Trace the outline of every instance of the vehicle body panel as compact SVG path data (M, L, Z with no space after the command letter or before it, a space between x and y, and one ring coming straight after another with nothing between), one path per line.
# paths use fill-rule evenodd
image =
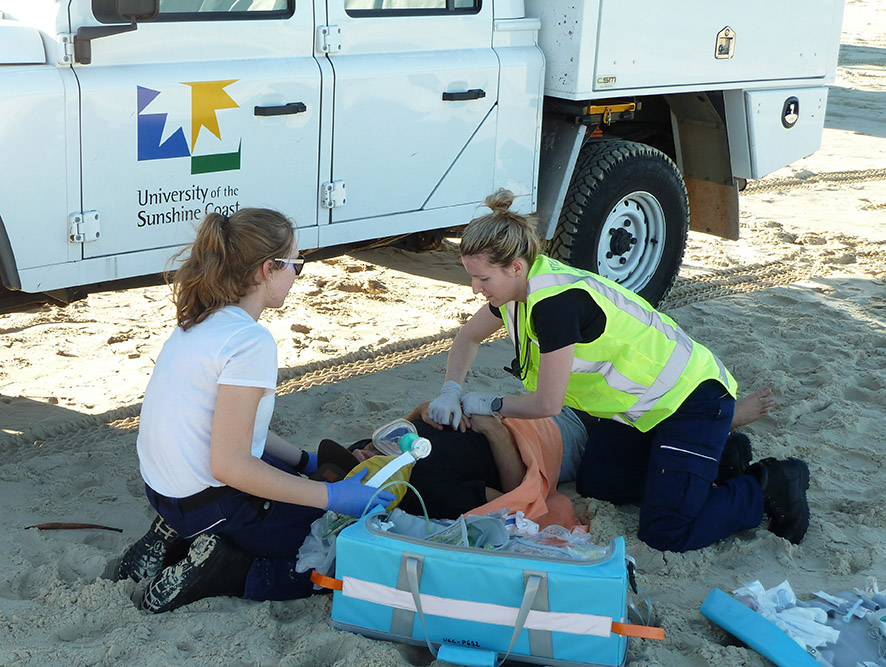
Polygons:
M214 209L227 215L246 205L279 209L294 220L303 250L339 246L464 225L479 212L484 198L500 186L514 191L516 211L541 214L540 228L551 237L585 130L567 113L553 121L542 113L547 101L660 100L686 95L723 99L729 154L718 167L718 185L732 188L731 177L756 178L818 148L827 86L834 78L842 12L842 0L787 0L776 7L757 0L704 4L699 0L681 0L678 7L646 0L630 5L609 0L556 3L545 0L484 0L475 9L468 0L439 4L446 9L426 11L430 0L360 0L369 13L346 9L346 0L299 0L273 15L165 17L131 26L93 15L93 0L0 0L0 151L0 216L8 241L0 251L9 286L35 292L100 283L162 272L173 255L190 241L201 215ZM118 33L88 39L89 64L71 47L96 28ZM799 100L798 121L790 128L781 124L787 100ZM731 57L716 58L717 40L728 26ZM81 236L71 222L86 214L96 222ZM332 182L341 185L338 199L325 201L320 193ZM672 136L679 163L691 136ZM185 7L182 0L163 0L161 7ZM190 0L188 7L196 11L210 0ZM270 108L287 108L283 115L265 115Z

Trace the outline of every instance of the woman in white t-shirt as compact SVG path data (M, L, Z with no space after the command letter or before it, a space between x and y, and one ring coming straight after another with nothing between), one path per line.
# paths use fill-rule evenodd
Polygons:
M208 596L231 595L257 600L290 599L309 595L312 589L307 573L295 572L296 555L313 521L327 509L359 517L369 503L387 505L394 497L384 491L371 501L375 489L363 486L357 477L334 483L313 481L301 476L316 471L316 457L267 430L273 413L277 371L277 349L271 333L257 321L265 308L280 308L305 260L298 254L292 223L281 214L267 209L241 209L229 217L213 212L202 220L188 255L175 274L173 286L178 325L162 349L145 393L136 445L148 500L159 513L148 532L123 555L117 575L138 580L151 578L141 608L155 613L170 610Z

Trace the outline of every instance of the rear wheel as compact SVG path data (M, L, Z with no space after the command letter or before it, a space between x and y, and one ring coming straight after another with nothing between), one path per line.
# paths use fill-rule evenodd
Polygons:
M587 144L582 148L550 248L550 255L573 266L591 271L619 283L657 305L663 300L675 280L682 259L687 236L689 213L687 192L678 168L664 153L647 145L623 140L606 140Z

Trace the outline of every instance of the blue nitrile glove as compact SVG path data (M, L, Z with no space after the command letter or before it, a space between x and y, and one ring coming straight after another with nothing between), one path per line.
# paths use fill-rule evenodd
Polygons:
M438 424L449 425L454 429L458 429L461 420L462 412L462 406L460 401L462 390L461 386L453 380L445 381L440 395L429 404L428 411L429 417Z
M318 468L318 455L315 453L307 452L308 458L303 470L304 475L309 476L316 472Z
M394 501L395 497L390 491L380 491L372 501L372 505L367 509L367 505L378 489L366 486L362 482L368 473L368 469L364 469L353 476L337 482L332 483L324 482L327 486L328 498L327 510L356 517L360 517L368 509L377 505L385 507Z
M481 392L470 392L461 397L462 411L469 417L476 415L494 415L491 405L496 397L494 395Z

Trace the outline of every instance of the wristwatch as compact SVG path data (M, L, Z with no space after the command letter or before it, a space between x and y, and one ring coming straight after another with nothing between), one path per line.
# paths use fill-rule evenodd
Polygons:
M494 416L501 417L500 411L501 411L503 401L503 397L495 397L490 404L490 408Z

